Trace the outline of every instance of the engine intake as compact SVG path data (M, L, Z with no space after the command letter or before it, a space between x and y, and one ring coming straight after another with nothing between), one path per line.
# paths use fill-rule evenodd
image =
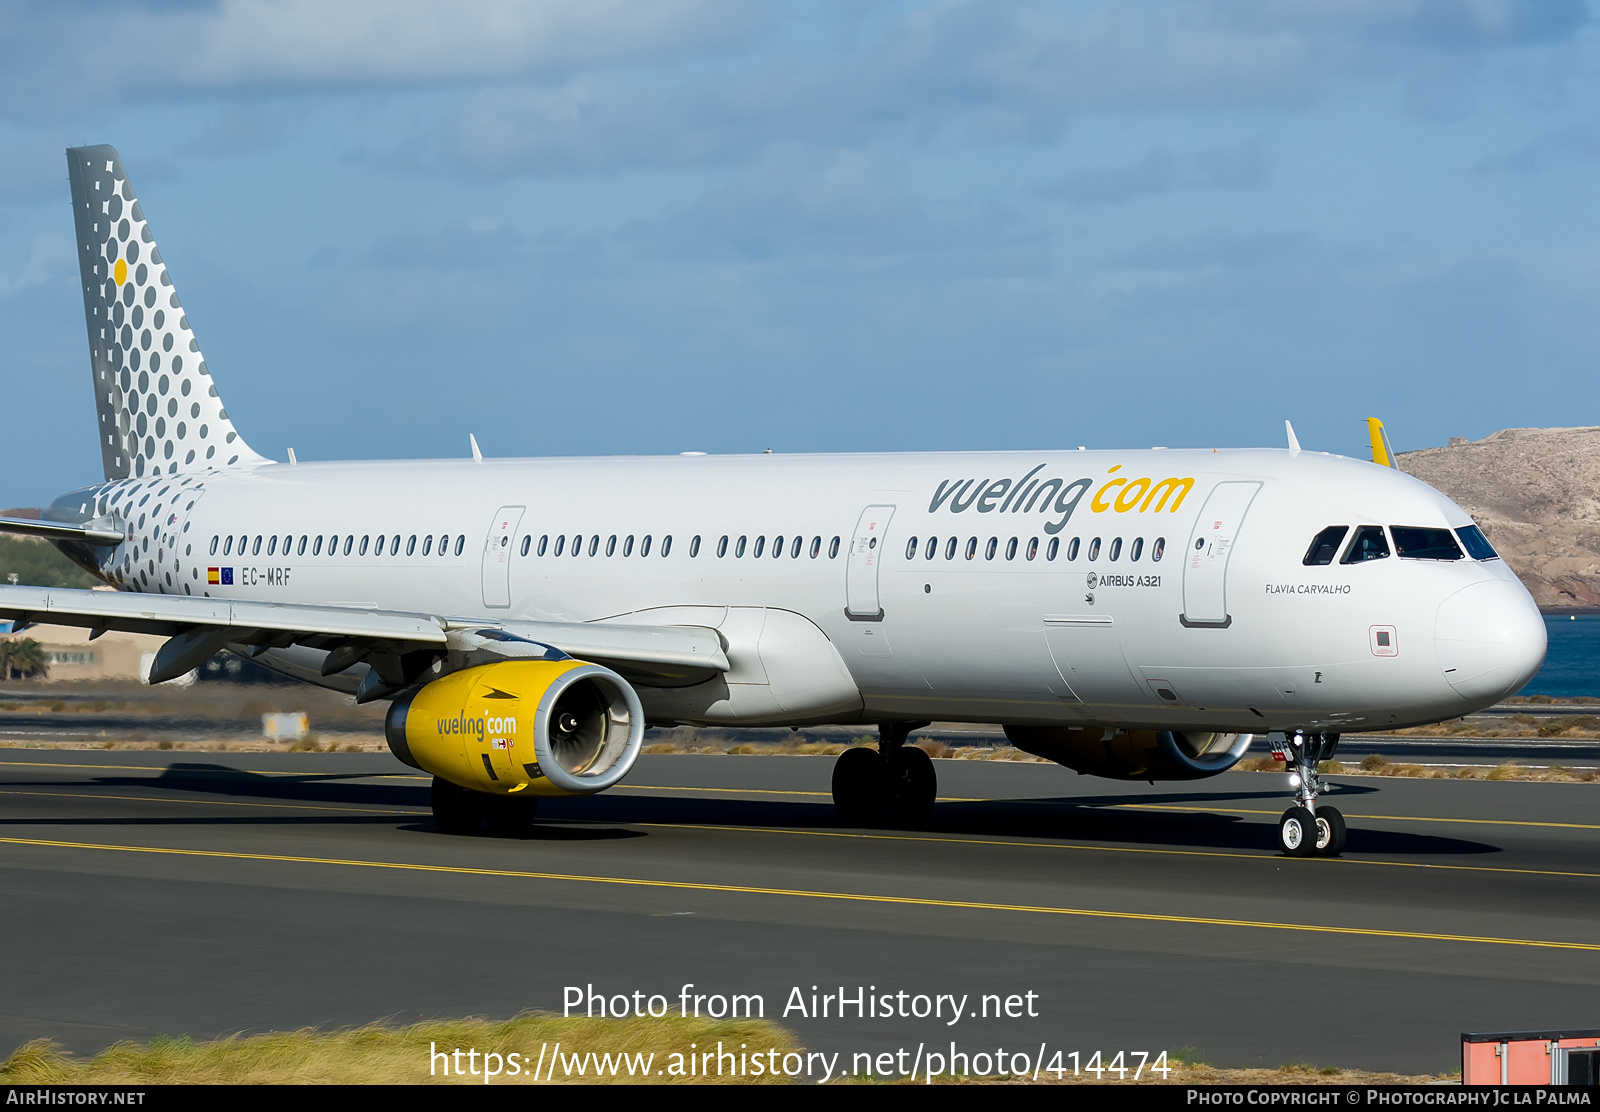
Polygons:
M593 794L615 785L631 770L643 742L644 716L637 695L624 679L607 668L574 660L526 660L480 665L447 675L395 700L386 717L385 732L390 749L402 762L464 787L489 793L558 796Z
M1005 734L1018 749L1059 763L1081 773L1121 780L1191 780L1212 776L1228 770L1241 759L1251 744L1253 734L1194 731L1159 731L1094 728L1006 725Z

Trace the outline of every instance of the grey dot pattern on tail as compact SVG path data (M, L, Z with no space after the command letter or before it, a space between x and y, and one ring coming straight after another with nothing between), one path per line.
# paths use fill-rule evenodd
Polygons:
M114 469L135 478L263 461L243 442L226 413L141 206L118 159L104 155L110 148L91 148L73 152L82 162L82 183L87 202L87 249L94 266L84 266L86 307L90 312L90 343L103 441L114 450Z

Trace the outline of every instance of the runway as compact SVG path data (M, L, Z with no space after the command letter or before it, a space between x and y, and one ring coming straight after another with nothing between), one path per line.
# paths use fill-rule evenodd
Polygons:
M1340 860L1284 860L1270 849L1286 795L1281 775L1246 772L1180 785L1116 784L1037 764L939 760L941 802L927 830L843 830L827 796L832 757L645 756L622 787L599 797L547 802L533 837L514 841L440 836L426 813L427 780L386 756L0 750L0 946L0 1052L43 1035L86 1053L121 1038L230 1032L560 1008L565 985L615 994L753 993L811 1049L883 1051L924 1042L1106 1052L1194 1048L1209 1063L1243 1067L1296 1061L1415 1072L1457 1067L1460 1030L1596 1025L1600 961L1600 798L1594 785L1348 777L1332 797L1351 824L1348 854ZM793 988L966 996L1037 993L1035 1018L813 1018L781 1014Z

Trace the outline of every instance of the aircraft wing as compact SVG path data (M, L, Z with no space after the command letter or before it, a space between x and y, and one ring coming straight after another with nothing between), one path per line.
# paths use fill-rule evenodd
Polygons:
M646 676L678 681L731 670L717 631L700 626L650 626L460 618L386 610L74 589L0 585L0 620L12 620L18 629L43 623L158 635L170 638L157 653L149 681L155 683L181 676L230 644L260 651L297 645L329 651L324 675L367 662L372 669L361 693L372 699L417 680L436 658L457 650L493 658L497 644L505 646L504 657L528 656L522 646L548 646L566 654ZM487 639L478 635L494 630L499 636Z

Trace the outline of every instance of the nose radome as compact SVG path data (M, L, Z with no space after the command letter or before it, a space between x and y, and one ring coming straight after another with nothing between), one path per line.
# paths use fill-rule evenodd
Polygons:
M1498 580L1469 585L1448 598L1439 606L1435 630L1436 653L1446 678L1458 693L1474 703L1489 705L1519 690L1531 680L1544 661L1547 644L1545 624L1529 593L1520 584Z

